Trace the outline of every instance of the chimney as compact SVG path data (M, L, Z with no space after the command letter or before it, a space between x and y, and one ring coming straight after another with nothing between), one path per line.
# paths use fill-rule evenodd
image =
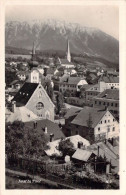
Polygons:
M14 114L16 107L16 101L12 101L12 111Z
M51 143L54 139L54 134L52 134L54 133L50 134L50 141Z
M47 125L44 130L45 130L45 134L47 134Z
M78 143L78 147L80 150L83 146L83 142L79 141Z
M98 148L98 158L99 156L99 148L100 150L99 144L97 150Z

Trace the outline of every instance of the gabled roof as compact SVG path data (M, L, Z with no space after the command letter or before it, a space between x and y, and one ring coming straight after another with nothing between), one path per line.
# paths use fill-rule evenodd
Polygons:
M87 127L88 125L89 115L91 116L92 124L92 128L94 128L99 122L104 115L105 115L106 111L107 110L99 110L98 108L90 107L84 107L78 114L71 123L74 124Z
M30 83L26 82L14 97L12 101L16 101L17 106L20 105L21 106L26 105L32 95L36 89L38 85L38 83Z
M107 76L101 76L99 80L100 81L104 81L106 83L119 83L119 77Z
M67 119L73 116L75 116L83 109L81 108L71 107L71 108L67 110L67 112L64 117L66 118L64 119Z
M85 150L81 149L78 148L73 155L72 158L83 161L87 162L91 155L92 155L92 151Z
M119 90L117 89L107 89L101 93L97 96L97 98L101 98L110 99L119 100Z
M86 80L80 77L69 77L67 83L68 84L72 84L77 85L81 80ZM85 81L85 85L87 82Z
M44 131L44 128L47 127L47 136L50 136L50 134L54 134L54 139L56 140L61 138L65 138L65 136L62 131L59 127L59 126L58 124L51 121L47 119L37 119L33 121L31 121L26 123L27 126L34 127L34 122L37 122L37 126L36 128L39 132Z

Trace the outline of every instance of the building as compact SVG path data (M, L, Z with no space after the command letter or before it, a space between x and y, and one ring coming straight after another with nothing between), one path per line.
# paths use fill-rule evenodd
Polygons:
M69 122L65 123L66 124L64 128L68 129L70 135L76 135L78 134L87 139L93 142L96 141L107 139L114 137L118 137L119 135L119 124L115 117L113 115L109 110L101 110L97 108L89 107L85 107L80 111L77 112L79 113L75 113L75 117L73 114L73 120ZM69 121L69 119L66 120Z
M59 61L58 63L61 65L59 66L62 66L69 69L70 68L75 68L75 66L71 61L71 53L70 52L69 39L67 43L67 48L66 59L62 59L58 58L58 62Z
M6 117L6 122L10 122L13 123L15 121L19 121L26 122L34 120L38 118L37 115L36 115L31 111L24 106L20 107L16 107L13 103L12 108L11 112L10 112L8 117ZM5 114L6 116L6 113Z
M92 101L93 101L93 106L94 108L105 109L107 107L115 116L115 118L116 116L118 120L119 118L119 90L117 89L107 89L101 93L96 97L94 97Z
M29 110L30 110L36 115L41 118L46 118L53 121L54 119L54 107L55 107L51 100L47 94L43 87L40 83L32 83L26 82L22 87L17 93L12 100L15 104L16 107L20 107L24 106Z
M76 77L70 77L66 79L68 80L64 82L61 82L59 85L59 91L62 92L66 92L64 91L68 90L72 92L77 92L81 90L79 89L83 86L81 85L87 84L86 80L84 78Z
M64 140L69 139L70 139L70 140L73 144L74 149L76 150L79 146L81 143L85 148L89 146L90 146L90 142L79 135L74 135L76 136L71 136L64 139ZM48 146L49 144L49 149L48 149L45 151L48 156L52 156L54 154L58 155L56 156L60 156L62 155L60 151L58 149L59 143L61 140L60 138L59 140L55 140L55 141L49 143Z
M49 142L53 142L54 140L58 140L62 138L66 138L65 137L62 131L62 130L57 123L54 122L50 120L46 119L35 119L37 120L33 120L31 121L25 122L25 126L31 128L35 129L39 132L41 132L45 133L45 134L47 137Z
M25 71L19 71L17 72L17 76L21 81L25 81L27 77L28 73Z
M111 89L115 88L119 89L119 77L111 75L109 76L102 75L99 80L100 81L102 81L106 83L106 85L107 89Z
M87 89L85 93L86 101L91 101L93 97L94 98L96 96L100 93L107 89L106 83L101 81L97 84L93 85L89 88Z

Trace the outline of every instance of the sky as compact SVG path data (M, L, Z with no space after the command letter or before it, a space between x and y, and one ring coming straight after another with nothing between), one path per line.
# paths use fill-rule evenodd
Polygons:
M65 21L74 23L78 23L84 26L97 28L110 35L114 37L118 40L119 38L119 11L118 6L111 6L113 5L105 6L106 5L83 6L75 5L77 6L71 5L22 5L10 5L6 6L6 22L11 21L24 21L37 20L54 19L63 20Z

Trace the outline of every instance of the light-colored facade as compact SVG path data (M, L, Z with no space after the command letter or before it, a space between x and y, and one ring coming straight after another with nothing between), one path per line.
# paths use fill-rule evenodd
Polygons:
M38 70L32 70L29 75L29 77L28 81L31 83L39 83L39 74Z
M106 113L99 122L94 129L95 140L97 141L98 140L102 138L102 137L107 139L115 137L118 137L119 135L119 123L117 121L109 111L106 112Z

